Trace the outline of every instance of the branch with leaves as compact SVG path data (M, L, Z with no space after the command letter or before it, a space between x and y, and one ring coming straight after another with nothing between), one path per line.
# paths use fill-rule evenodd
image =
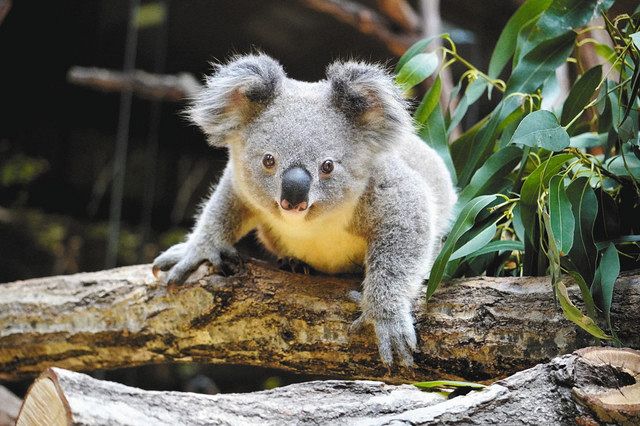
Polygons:
M486 73L480 71L457 53L454 42L446 35L441 36L449 45L430 53L424 52L434 38L419 41L404 54L397 66L397 81L407 90L431 76L442 62L445 67L457 62L468 69L457 88L465 87L460 102L451 113L437 104L441 86L438 78L422 100L414 115L421 137L442 156L461 189L457 210L457 217L450 234L433 266L428 284L427 299L433 294L443 280L462 276L487 275L499 276L550 275L550 285L566 317L599 339L618 341L616 329L611 320L611 303L617 278L621 270L640 268L640 137L639 129L640 55L640 15L638 11L609 18L606 13L612 2L565 0L544 1L526 0L510 20L499 38ZM564 103L556 110L542 110L542 103L554 82L556 69L566 63L577 63L579 76ZM494 110L449 144L451 132L465 114L468 106L493 89L502 97ZM572 55L576 46L593 43L598 54L611 65L605 74L600 65L584 70ZM577 39L577 35L590 30L590 21L601 15L614 48L590 39ZM579 284L583 309L576 306L567 295L566 276L571 276ZM500 78L510 61L512 71L506 78ZM603 154L595 155L588 150L597 146ZM612 80L612 69L617 71L617 80ZM561 11L575 10L571 15Z

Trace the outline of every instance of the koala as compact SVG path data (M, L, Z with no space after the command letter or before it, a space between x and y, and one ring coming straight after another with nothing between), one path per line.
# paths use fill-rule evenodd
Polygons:
M303 82L288 78L280 64L263 53L236 57L217 67L186 112L188 117L204 131L211 145L229 149L229 159L221 179L204 205L194 227L185 242L173 246L154 260L154 272L167 270L166 281L180 284L205 260L220 272L237 256L234 244L253 229L263 246L277 257L295 261L327 274L364 272L362 291L358 296L361 314L351 327L354 331L371 322L376 333L381 361L390 366L395 355L403 365L412 365L417 343L412 314L412 307L448 229L457 197L451 177L442 159L416 135L413 122L401 93L390 74L382 66L352 61L334 63L326 69L326 79L318 82Z

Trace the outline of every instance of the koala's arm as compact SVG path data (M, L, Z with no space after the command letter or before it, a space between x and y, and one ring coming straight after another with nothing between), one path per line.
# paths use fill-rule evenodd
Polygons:
M428 188L420 184L419 179L402 179L397 178L382 184L373 185L361 213L363 217L361 228L368 241L368 249L365 262L365 275L360 303L362 315L354 324L354 329L358 329L363 323L372 322L378 339L379 351L382 361L388 365L392 363L394 351L404 365L413 365L413 353L416 349L417 341L413 321L412 306L420 291L421 285L428 273L436 245L433 220L430 208ZM416 186L410 183L415 180Z
M228 263L237 261L237 254L233 245L253 228L253 216L250 211L237 195L232 186L232 169L228 166L217 186L203 208L192 231L189 235L186 242L174 245L155 259L153 265L154 271L160 270L169 271L167 278L167 283L182 283L204 261L210 262L219 272L226 273L226 267Z

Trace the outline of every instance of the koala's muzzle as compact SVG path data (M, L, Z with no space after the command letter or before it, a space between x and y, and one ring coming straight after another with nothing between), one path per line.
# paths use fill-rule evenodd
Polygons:
M297 165L286 170L282 177L281 198L280 205L285 210L292 210L303 211L307 209L308 205L308 196L312 179L310 173L305 169Z

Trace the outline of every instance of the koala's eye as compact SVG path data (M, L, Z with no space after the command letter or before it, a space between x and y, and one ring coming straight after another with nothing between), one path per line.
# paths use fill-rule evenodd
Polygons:
M333 161L328 159L323 162L321 166L321 172L326 175L330 174L334 169L334 165Z
M263 166L268 169L270 169L274 167L275 165L275 158L270 154L265 154L263 157L262 162Z

